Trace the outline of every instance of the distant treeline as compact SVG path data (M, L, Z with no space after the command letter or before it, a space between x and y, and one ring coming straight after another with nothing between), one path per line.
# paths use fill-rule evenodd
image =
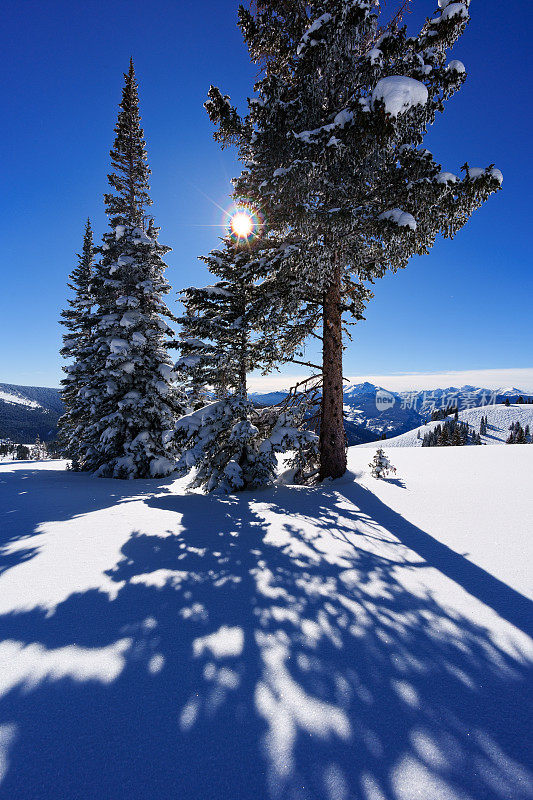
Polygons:
M0 459L5 460L40 460L50 458L60 458L60 448L57 441L49 442L42 442L38 436L33 445L18 443L12 441L8 439L0 439Z
M438 425L432 430L425 433L422 442L422 447L462 446L470 444L477 445L482 445L480 434L463 422L453 419L445 421L443 425Z

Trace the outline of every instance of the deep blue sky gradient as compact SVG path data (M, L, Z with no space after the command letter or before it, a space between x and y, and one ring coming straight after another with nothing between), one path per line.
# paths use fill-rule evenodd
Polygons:
M197 256L215 247L230 189L229 178L239 170L232 151L221 152L203 106L210 82L219 85L243 109L257 71L250 63L236 23L237 3L232 0L183 1L95 0L9 0L3 4L0 46L3 78L0 94L2 125L2 190L0 198L0 382L57 386L61 373L58 352L62 332L57 320L66 300L66 279L80 247L85 217L90 216L98 236L106 225L102 201L124 71L133 54L140 84L141 106L151 168L155 218L162 229L160 240L174 248L167 258L173 293L168 303L174 308L179 288L210 281ZM463 60L469 73L466 85L449 103L425 141L445 169L457 173L466 159L473 167L495 163L504 172L504 190L487 202L454 241L439 241L430 255L413 259L407 269L380 282L364 323L359 324L346 354L346 374L357 374L531 366L531 308L532 304L531 233L531 16L524 1L473 0L470 9L472 21L452 55ZM416 0L407 24L413 28L436 8L432 0Z

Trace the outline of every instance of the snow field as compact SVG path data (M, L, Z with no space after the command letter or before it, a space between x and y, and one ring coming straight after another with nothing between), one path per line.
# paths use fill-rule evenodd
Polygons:
M117 481L66 472L58 462L0 465L0 632L0 792L15 800L42 798L69 800L181 797L256 800L529 800L533 786L528 768L529 688L533 650L526 576L532 447L510 448L391 449L387 453L398 470L395 480L375 481L366 466L372 453L360 447L349 450L350 475L317 488L286 487L222 497L184 493L184 481Z
M392 447L386 442L378 442L397 471L393 480L375 480L370 475L369 463L374 452L365 445L349 448L349 466L357 481L402 516L521 593L533 600L533 584L531 570L533 559L533 491L531 480L533 465L533 445L497 447L438 447L434 448Z

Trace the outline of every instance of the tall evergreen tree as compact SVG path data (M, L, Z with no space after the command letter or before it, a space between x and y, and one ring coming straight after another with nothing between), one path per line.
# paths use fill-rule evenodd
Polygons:
M68 286L74 294L68 301L68 308L61 313L61 323L68 329L63 338L63 346L60 353L71 362L63 368L66 375L61 382L62 388L61 392L66 413L59 420L60 439L64 454L69 458L73 469L83 468L85 431L89 422L90 404L88 400L88 386L91 376L91 333L93 322L92 313L93 299L91 289L94 265L94 252L92 228L88 218L85 229L82 252L78 256L78 264L69 277Z
M397 16L386 29L380 28L380 4L367 0L312 0L306 3L288 3L283 0L260 0L251 11L240 6L239 23L253 60L263 72L255 87L258 96L249 101L249 113L242 119L225 95L212 86L206 106L211 119L219 126L215 136L224 145L236 143L245 166L235 185L235 192L265 210L268 223L283 238L283 257L275 261L280 300L290 315L308 299L321 313L323 393L320 436L321 478L341 476L347 467L343 423L343 313L359 318L369 295L366 283L405 266L412 255L428 253L438 234L451 238L491 193L499 189L503 176L495 167L471 168L465 163L463 179L443 170L427 149L420 148L426 131L446 102L462 85L466 77L464 65L455 59L446 64L446 54L467 25L469 0L459 3L441 0L435 17L427 20L418 36L408 37Z
M132 60L125 81L115 132L116 136L111 154L112 172L108 177L111 191L104 197L111 230L105 234L93 285L98 304L93 335L94 392L91 399L93 418L89 433L93 448L86 462L98 475L125 478L151 477L169 474L175 465L171 434L176 418L184 412L181 395L173 384L173 365L168 353L169 338L174 333L165 320L174 318L162 299L171 289L164 275L166 267L163 257L170 249L157 241L159 230L145 212L151 204L148 181L149 173L144 136L140 123L138 89Z

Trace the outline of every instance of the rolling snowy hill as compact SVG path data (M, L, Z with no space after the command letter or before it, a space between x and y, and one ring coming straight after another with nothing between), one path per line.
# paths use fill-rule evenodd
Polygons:
M8 438L16 442L34 442L38 435L42 441L51 441L57 436L57 422L63 411L63 407L60 394L58 389L43 387L23 386L8 384L0 384L0 438Z
M0 795L14 799L151 800L177 796L193 800L529 800L533 797L530 745L533 649L530 575L533 447L388 449L398 471L395 480L377 481L368 475L369 450L359 447L349 450L350 471L343 479L312 488L282 486L232 497L186 494L183 481L114 481L68 472L57 462L0 464Z
M528 425L533 432L533 404L516 404L508 406L501 405L492 405L461 411L458 415L459 420L464 422L479 432L482 415L488 418L488 427L486 435L481 435L482 444L489 445L504 444L509 434L509 428L512 423L519 422L524 429ZM443 422L441 421L434 421L387 440L387 447L421 447L424 434ZM375 443L359 445L363 447L375 446Z

